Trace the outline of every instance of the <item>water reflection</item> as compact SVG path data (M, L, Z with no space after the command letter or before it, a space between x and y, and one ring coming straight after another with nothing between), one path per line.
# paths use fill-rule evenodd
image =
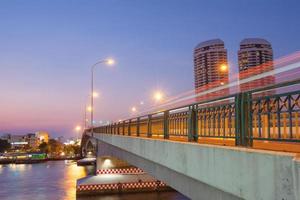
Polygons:
M90 168L81 167L77 167L75 163L66 163L63 161L50 161L45 163L33 164L28 164L24 165L22 164L18 164L2 165L0 173L0 199L6 200L11 199L18 200L31 199L29 200L40 199L46 200L59 199L64 199L68 200L76 198L76 192L75 188L77 179L84 177L89 174L94 170Z
M69 200L76 199L76 183L77 179L84 177L93 173L95 168L91 167L78 167L75 162L55 161L50 161L45 163L33 164L20 164L0 165L0 199L4 200ZM158 193L152 192L154 193L144 193L120 195L98 196L79 198L77 199L82 200L128 200L141 199L145 200L166 199L187 199L175 192Z
M66 195L65 199L75 199L74 194L76 194L76 180L74 183L74 177L80 177L78 178L84 177L88 174L91 174L93 171L93 167L91 166L83 167L79 167L75 164L77 163L70 163L66 162L65 164L67 165L67 170L65 174L64 175L64 180L62 183L62 187L66 189Z

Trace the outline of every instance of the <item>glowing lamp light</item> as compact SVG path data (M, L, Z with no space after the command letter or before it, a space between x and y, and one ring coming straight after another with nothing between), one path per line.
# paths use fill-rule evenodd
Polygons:
M115 60L114 60L110 58L106 60L106 64L110 65L114 65L115 64Z
M78 125L75 127L76 132L77 131L78 132L82 130L82 127Z
M131 110L132 112L136 112L137 110L137 108L136 107L132 107Z
M99 97L99 93L95 92L94 91L92 95L93 97L94 98L95 98Z
M163 93L159 91L156 91L154 94L153 98L157 101L157 102L162 100L163 98Z
M220 69L222 72L226 72L228 70L228 66L226 64L222 64L220 67Z
M88 106L87 109L87 111L91 112L92 111L92 107L90 106Z
M113 167L113 164L111 160L107 158L106 158L103 163L102 167L104 168L108 168Z

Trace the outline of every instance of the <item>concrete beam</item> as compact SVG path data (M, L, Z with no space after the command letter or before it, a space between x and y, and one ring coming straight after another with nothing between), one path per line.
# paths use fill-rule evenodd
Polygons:
M174 171L166 167L151 161L143 158L134 154L112 145L101 141L99 142L98 157L110 155L125 160L130 163L142 169L156 178L166 183L170 186L183 194L188 197L192 199L206 200L208 199L221 200L239 200L240 198L224 192L218 189L203 183L185 175Z
M160 140L114 135L97 134L98 144L98 155L110 155L123 159L136 166L143 169L157 178L165 182L183 194L193 199L250 199L299 200L300 167L299 160L296 159L296 154L266 151L232 147L225 147L213 145L168 141L170 140Z

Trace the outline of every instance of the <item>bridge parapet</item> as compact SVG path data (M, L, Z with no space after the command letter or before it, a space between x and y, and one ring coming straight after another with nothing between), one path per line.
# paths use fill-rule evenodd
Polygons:
M208 143L269 149L285 151L300 152L300 92L299 88L300 82L300 78L299 80L288 82L233 95L176 108L162 111L121 121L104 126L92 128L94 133L100 133L143 137L160 138L193 142Z

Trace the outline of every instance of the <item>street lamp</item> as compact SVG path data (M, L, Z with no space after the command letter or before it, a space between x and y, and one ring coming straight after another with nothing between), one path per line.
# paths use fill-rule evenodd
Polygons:
M136 107L132 107L131 110L134 114L137 110L137 108Z
M82 127L79 125L78 124L75 128L76 131L78 132L82 130Z
M223 63L220 67L220 71L222 72L226 72L228 69L228 65L224 64Z
M92 94L94 98L95 98L99 97L99 93L95 92Z
M163 94L161 91L156 91L153 96L154 100L157 102L161 101L162 100L164 95Z
M91 110L90 108L91 112L91 134L93 137L93 119L94 105L93 107L94 101L93 103L94 95L94 71L97 65L101 64L112 65L116 62L113 59L109 58L107 59L101 60L97 62L93 65L91 67L91 96L90 94L91 98L91 106L90 104Z
M92 111L92 107L91 106L87 106L87 104L85 104L84 113L84 128L85 130L87 126L87 122L89 121L87 118L87 112L91 112ZM93 92L92 96L94 97L92 98L97 98L99 97L99 93L95 92ZM87 99L90 99L90 95L86 96L89 98Z
M77 133L77 138L79 138L79 135L82 130L82 127L79 125L78 124L75 128L75 130Z
M86 111L91 112L92 111L92 107L91 106L87 106Z

